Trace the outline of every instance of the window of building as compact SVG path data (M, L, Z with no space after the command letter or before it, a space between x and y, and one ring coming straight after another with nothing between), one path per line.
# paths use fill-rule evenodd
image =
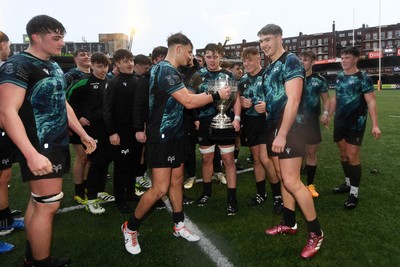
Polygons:
M292 39L293 44L294 43L297 42L297 39Z
M310 46L311 45L311 41L309 40L307 40L307 46Z
M322 60L323 56L318 56L318 60Z
M345 37L345 34L344 33L340 33L339 36L340 37Z
M384 39L386 35L386 33L385 32L381 32L381 39Z
M390 48L393 47L393 42L391 41L387 41L386 46Z
M322 45L322 39L318 39L318 45Z
M396 40L395 43L395 44L398 48L400 45L400 40Z
M392 31L388 31L387 34L387 38L393 38L393 32Z
M383 47L383 49L386 45L385 41L382 41L381 43L381 47Z
M290 39L287 39L286 38L285 43L290 43Z
M378 39L378 33L373 33L373 38L374 40Z
M371 49L371 43L367 42L365 44L365 49L367 50Z
M349 37L353 36L353 34L354 33L350 32L348 34Z
M328 59L328 55L324 55L325 56L323 57L326 61Z
M342 47L346 47L347 43L347 41L345 40L343 41L340 42L340 43Z
M318 47L318 53L322 53L322 47Z
M304 46L305 45L305 41L303 39L300 44L302 45L300 46Z
M296 50L297 49L296 45L293 45L293 50Z
M328 52L329 51L329 47L328 46L324 46L323 49L324 52Z
M368 32L365 36L365 40L370 40L371 38L371 36Z
M313 39L312 42L313 45L317 45L317 39Z
M379 46L378 47L378 42L373 42L373 49L377 49Z
M399 37L400 35L400 30L396 30L395 33L395 37Z
M362 34L361 30L360 32L359 30L357 33L358 36L361 36Z

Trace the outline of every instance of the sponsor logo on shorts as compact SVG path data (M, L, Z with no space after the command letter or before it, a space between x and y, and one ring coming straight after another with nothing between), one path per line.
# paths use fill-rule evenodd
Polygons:
M128 150L130 149L125 149L127 150L121 150L121 154L127 155L130 151Z
M1 165L8 165L10 161L9 158L5 158L7 159L2 159L1 163L3 164Z
M52 168L53 172L58 173L61 169L62 171L62 164L57 164L59 165L52 165Z
M175 161L175 156L168 156L167 161L173 163L171 162Z

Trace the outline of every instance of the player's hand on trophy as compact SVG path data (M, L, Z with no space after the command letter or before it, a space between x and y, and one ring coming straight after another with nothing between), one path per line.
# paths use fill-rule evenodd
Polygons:
M220 99L224 100L229 99L231 91L230 87L228 86L224 88L223 88L218 91L218 93L220 97Z

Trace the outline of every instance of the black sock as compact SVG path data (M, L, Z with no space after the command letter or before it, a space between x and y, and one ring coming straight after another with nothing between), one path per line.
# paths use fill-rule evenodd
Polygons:
M0 227L7 227L13 223L14 221L13 217L12 217L10 208L8 206L7 208L0 210Z
M236 200L236 188L227 188L227 193L228 201L231 200Z
M210 182L203 182L203 195L206 195L210 197L212 193L212 183Z
M314 182L315 175L317 167L318 166L306 165L307 175L307 185L313 184Z
M33 259L32 251L31 248L29 240L26 240L25 256L25 262L30 263L32 263Z
M312 221L307 221L307 225L308 229L309 232L313 232L317 234L319 236L321 236L322 232L321 231L321 227L319 222L317 218Z
M283 225L291 227L294 227L296 223L295 212L285 207L283 209Z
M33 260L33 266L38 267L47 267L52 265L50 265L51 263L51 258L49 255L47 258L40 260Z
M173 218L173 222L174 224L178 224L179 222L183 222L184 220L184 215L183 211L179 212L173 212L172 216Z
M361 178L361 166L360 164L358 165L348 165L349 174L350 182L351 186L358 187L359 187Z
M341 163L345 176L346 177L350 177L349 174L349 165L347 161L341 161Z
M234 150L234 159L237 160L238 159L239 151L241 150Z
M75 195L80 196L82 198L84 198L85 194L85 188L84 183L80 183L82 184L75 184Z
M132 214L132 215L128 221L128 225L127 225L129 229L133 231L137 231L142 221L142 219L139 219L134 216L134 214Z
M274 184L270 183L270 184L272 191L274 197L281 196L281 183L279 182Z
M265 178L264 180L257 182L256 181L256 186L257 192L260 196L264 197L266 193L266 183Z

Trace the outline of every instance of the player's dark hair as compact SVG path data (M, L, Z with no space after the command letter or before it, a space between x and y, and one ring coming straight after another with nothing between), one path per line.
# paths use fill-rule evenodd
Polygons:
M49 16L45 15L39 15L34 17L27 23L26 28L26 32L31 42L32 40L32 35L35 34L45 34L54 33L64 35L66 34L66 31L62 23L55 19Z
M166 54L167 56L168 48L164 46L157 46L159 47L155 47L152 52L151 56L152 60L156 60L159 56L164 56L165 58Z
M282 36L283 32L280 26L273 24L268 24L262 28L257 34L257 36L266 35L278 35Z
M174 45L176 45L178 44L186 46L189 45L193 48L193 45L191 41L188 37L181 33L174 33L176 34L172 34L167 40L167 44L168 48Z
M113 58L114 62L119 62L121 60L126 59L124 58L133 59L134 57L133 55L129 50L125 49L118 49L118 50L114 52Z
M111 63L109 59L104 53L100 52L96 52L91 55L91 61L92 63L96 63L101 64L107 66Z
M9 38L4 32L0 31L0 43L3 42L9 42Z
M307 50L302 52L301 52L299 56L301 57L308 58L312 61L315 61L316 59L316 55L313 51L309 50Z
M245 59L249 59L251 56L260 55L259 50L255 47L248 47L244 49L242 53L242 60Z
M134 64L137 65L135 64L142 65L151 65L151 63L148 57L142 54L141 54L134 56Z
M81 48L79 49L78 49L74 52L73 57L74 55L74 58L79 56L80 53L88 53L89 55L89 51L87 49Z
M343 49L342 49L340 53L340 55L349 54L355 57L359 57L360 55L360 53L358 49L354 47L348 47Z
M223 54L222 46L220 46L214 43L210 43L208 44L207 44L204 50L207 52L207 51L211 51L213 53L217 53L221 55Z

